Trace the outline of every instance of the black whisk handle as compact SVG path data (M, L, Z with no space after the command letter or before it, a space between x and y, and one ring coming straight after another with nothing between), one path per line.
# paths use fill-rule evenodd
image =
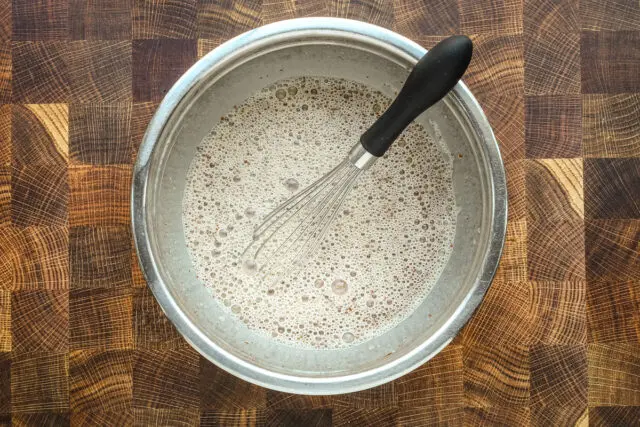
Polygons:
M369 153L379 157L383 155L402 132L417 116L429 108L445 96L454 87L465 72L471 60L473 48L471 40L465 36L451 36L437 44L421 58L411 72L397 97L389 107L368 130L361 135L360 142Z

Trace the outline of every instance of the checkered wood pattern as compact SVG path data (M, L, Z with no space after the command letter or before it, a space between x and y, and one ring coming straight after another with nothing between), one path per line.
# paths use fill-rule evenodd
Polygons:
M0 0L0 425L31 426L97 425L246 426L479 426L625 426L640 425L640 2L634 0ZM337 16L367 21L398 31L428 48L448 34L469 33L477 48L465 80L482 104L498 139L507 170L509 213L507 240L499 270L483 304L457 339L430 362L396 381L371 390L339 396L298 396L266 390L232 377L200 357L171 326L146 287L133 251L129 220L131 168L144 131L158 103L177 78L200 57L226 39L262 24L301 16Z

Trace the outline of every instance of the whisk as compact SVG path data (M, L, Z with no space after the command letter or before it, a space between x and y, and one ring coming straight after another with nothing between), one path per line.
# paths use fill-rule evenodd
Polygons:
M242 255L245 268L250 272L260 271L266 274L280 274L291 266L303 264L316 253L344 201L360 175L388 150L391 145L414 119L441 99L456 85L470 63L473 49L471 40L465 36L452 36L440 42L420 59L409 75L398 95L389 107L360 138L343 161L328 173L272 211L254 231L254 239Z

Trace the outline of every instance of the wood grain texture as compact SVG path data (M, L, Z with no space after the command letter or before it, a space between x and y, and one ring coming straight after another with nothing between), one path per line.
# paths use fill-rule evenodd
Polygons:
M527 34L534 33L546 33L551 32L572 33L580 31L580 0L524 0L524 30Z
M12 107L12 124L11 139L12 143L11 150L13 163L17 168L28 165L47 164L55 165L61 168L65 168L69 155L69 121L68 108L66 104L28 104L26 105L16 105Z
M528 160L526 181L527 189L527 217L528 223L536 223L553 222L565 220L572 221L578 221L584 218L583 181L583 167L581 159L546 159L544 160Z
M585 252L584 225L582 221L561 220L553 223L545 221L539 222L527 222L527 229L528 238L527 245L527 267L530 280L545 281L580 281L585 279Z
M81 289L70 291L69 302L70 328L70 345L72 350L97 349L128 349L133 348L132 313L132 297L131 292L125 289L116 290L112 289Z
M640 221L636 220L587 220L585 229L586 265L587 279L592 282L596 280L616 282L631 280L637 280L640 275L640 249L637 244L640 240Z
M132 162L134 162L140 145L145 132L150 121L157 108L158 104L151 102L145 102L141 103L134 103L131 110L130 141L130 145L132 152Z
M134 427L134 419L132 411L126 411L118 410L116 411L93 411L89 412L83 411L73 411L71 414L71 425L75 427L99 427L107 425L113 425L125 427Z
M526 95L546 95L579 94L581 89L581 75L580 60L581 56L579 35L571 33L544 32L525 37L524 50L525 69L524 78L524 90Z
M640 81L637 77L640 73L640 31L593 32L584 30L581 35L580 51L581 55L582 81L582 93L605 93L614 94L626 92L640 92Z
M71 166L69 170L69 221L71 226L96 225L128 225L130 220L129 197L131 178L131 168L124 166L108 166L102 167L80 166Z
M12 35L12 0L2 0L0 3L0 41L5 42L11 39Z
M394 21L394 9L392 0L348 1L350 0L328 0L329 16L334 17L352 19L366 21L384 27L391 28Z
M133 353L129 350L112 350L108 351L92 350L79 350L70 352L69 358L70 406L73 411L81 411L114 412L130 410L132 403L133 379Z
M69 252L71 275L70 282L71 288L107 288L130 287L132 283L132 276L130 263L131 247L131 232L129 226L113 226L111 227L71 227L70 232Z
M601 1L595 0L581 0L580 8L582 29L593 31L603 30L607 31L628 30L640 30L640 4L634 0Z
M322 16L328 16L328 2L323 0L262 0L261 16L263 24L267 24L281 20L303 17Z
M11 307L12 293L6 290L0 290L0 354L12 351L12 326L11 328L12 318ZM0 413L2 412L0 403Z
M332 410L319 413L312 413L314 418L320 418L315 422L318 427L325 426L359 426L382 425L392 426L396 424L399 409L391 407L387 408L383 407L367 409L345 407L341 407ZM301 425L304 423L298 422L297 423L287 424L292 426ZM331 414L332 418L326 421L326 414ZM270 424L266 424L275 426L283 424L274 423ZM310 423L305 422L304 425L310 424L315 425ZM301 421L306 418L300 418Z
M640 281L607 282L594 280L588 284L587 293L587 318L589 326L589 342L598 343L614 343L619 342L640 344Z
M573 407L586 409L587 403L587 358L585 345L537 345L530 348L531 380L531 404L555 407Z
M640 219L640 158L627 158L623 159L585 159L584 166L585 213L587 218L600 219Z
M490 33L511 34L523 33L523 0L458 0L458 4L460 9L460 30L466 34Z
M69 345L69 320L68 293L63 290L37 290L35 291L19 291L13 293L11 301L11 327L13 335L12 340L14 354L23 353L63 353L68 351Z
M198 386L199 368L199 356L190 346L179 350L137 350L134 362L133 381L133 405L136 410L146 408L179 410L190 409L198 410L199 406Z
M583 405L578 407L570 407L566 406L562 407L538 404L532 405L530 409L531 427L562 426L589 427L589 414L590 410Z
M66 226L68 222L68 211L67 206L69 198L69 185L66 169L56 164L40 164L27 166L12 170L11 195L11 207L12 223L18 227L37 226Z
M0 168L8 167L11 163L12 139L11 135L12 133L12 105L0 105L0 141L3 141L0 145Z
M265 408L267 401L267 391L263 388L241 380L221 369L202 357L198 360L200 365L199 382L200 408L207 410L213 410L226 412L244 409L259 408Z
M637 426L640 419L640 406L619 406L605 407L598 407L590 408L589 413L589 420L590 426L597 427L633 426Z
M631 344L615 343L617 344L589 344L587 353L588 363L588 379L589 383L588 394L589 406L640 406L640 346Z
M0 42L0 102L10 102L12 98L12 52L10 43L8 41Z
M11 404L11 364L12 362L11 353L7 352L0 352L0 414L5 415L10 414L12 409Z
M499 282L523 282L527 280L527 241L526 220L512 220L507 223L507 228L503 252L495 276L495 280Z
M69 44L68 60L69 64L69 74L70 100L74 102L102 102L107 103L131 101L132 97L132 49L130 41L74 41Z
M524 407L504 406L495 406L488 408L473 408L471 407L465 408L463 426L466 427L495 427L529 426L530 420L530 413L529 408Z
M175 82L196 60L197 54L197 45L196 40L182 40L159 39L155 40L134 40L133 45L133 98L135 102L160 101Z
M250 410L241 410L228 412L216 411L202 411L200 418L200 427L217 427L221 426L238 427L249 427L264 426L266 421L266 411L252 409Z
M582 157L582 106L581 97L577 95L567 96L527 96L525 102L526 138L526 157L531 158L567 158Z
M261 22L260 16L262 8L262 2L258 0L225 0L221 1L213 0L203 0L198 2L197 18L198 38L214 38L221 37L226 39L237 35L254 27L260 26Z
M312 409L331 408L333 397L326 395L304 395L281 392L271 390L267 390L267 407L271 409ZM225 412L233 412L231 411L222 411Z
M398 0L393 2L394 8L394 31L398 32L409 37L413 37L427 35L444 35L453 34L459 31L460 25L459 8L457 2L446 0L438 0L426 2L413 0Z
M106 104L95 104L74 104L70 105L69 140L70 161L74 164L128 164L132 163L131 127L132 107L131 103Z
M133 301L133 318L134 344L136 349L155 349L159 350L178 349L188 345L172 324L168 319L151 293L146 286L141 289L136 289Z
M509 408L528 406L530 395L530 373L529 346L521 343L510 344L502 343L498 345L487 342L473 346L465 345L463 349L464 377L464 403L466 407L486 408L495 406Z
M15 40L63 40L68 39L69 35L68 18L69 8L68 1L42 0L24 1L12 0L12 19L13 25L12 38Z
M12 46L12 98L14 102L27 103L45 103L68 102L70 90L67 56L70 48L68 43L57 41L29 41L23 42L13 41Z
M426 425L443 426L458 426L462 425L464 417L464 408L456 406L452 407L438 407L432 408L428 407L420 408L399 408L396 417L396 427L421 427Z
M627 157L640 157L640 121L636 119L640 116L640 94L608 95L593 94L583 96L582 102L583 106L582 128L584 157L608 158Z
M131 4L132 0L69 0L70 35L73 40L107 40L111 39L118 40L130 39L132 35L132 16Z
M163 426L188 427L198 425L200 415L197 410L165 409L133 409L134 422L134 426Z
M332 397L332 404L334 408L342 407L363 408L396 407L398 403L396 388L394 383L388 383L368 389L352 393L340 394Z
M191 39L196 38L197 22L197 0L164 0L160 1L150 0L134 0L133 13L133 39L155 39L159 38L180 39L180 38Z
M21 427L41 426L42 427L60 427L69 426L70 420L69 413L63 412L41 412L37 413L16 414L11 418L12 426Z
M52 411L64 411L69 409L69 389L68 380L69 370L67 354L27 354L21 355L13 355L11 366L11 400L13 414Z
M532 299L530 307L533 327L531 343L536 344L552 345L561 344L584 344L587 339L587 322L585 311L587 300L587 286L585 282L537 282L530 282L532 289L531 295Z
M11 223L11 169L8 167L0 167L0 227L8 227Z

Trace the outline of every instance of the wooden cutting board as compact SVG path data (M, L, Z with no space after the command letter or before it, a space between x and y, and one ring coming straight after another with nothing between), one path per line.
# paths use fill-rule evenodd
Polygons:
M640 3L636 0L536 0L99 0L0 0L0 423L10 425L134 425L413 426L434 425L613 426L640 425ZM303 397L268 391L231 377L200 357L173 329L146 288L133 251L129 221L129 191L132 164L147 123L166 91L193 62L224 40L261 24L288 18L312 15L350 17L390 28L428 47L450 33L471 34L477 49L466 80L493 125L506 165L509 195L508 237L498 274L480 309L457 339L424 367L387 385L359 393L330 397Z

